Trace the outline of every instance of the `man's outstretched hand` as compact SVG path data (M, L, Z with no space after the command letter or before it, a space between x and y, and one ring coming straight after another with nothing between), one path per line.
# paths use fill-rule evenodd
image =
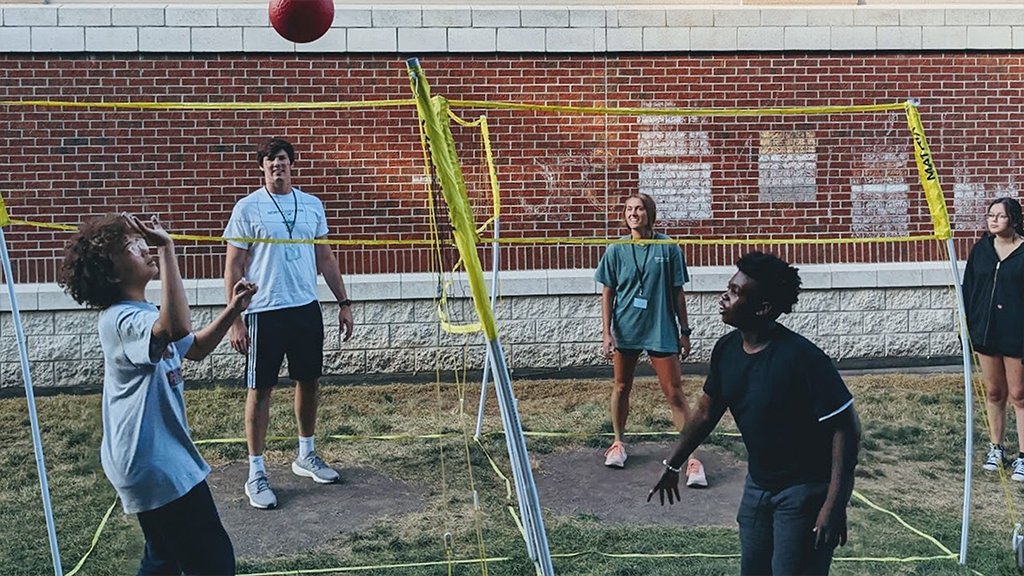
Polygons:
M681 500L678 487L679 479L679 473L666 468L658 482L650 491L647 498L649 503L656 492L659 496L661 505L665 504L666 494L670 505Z

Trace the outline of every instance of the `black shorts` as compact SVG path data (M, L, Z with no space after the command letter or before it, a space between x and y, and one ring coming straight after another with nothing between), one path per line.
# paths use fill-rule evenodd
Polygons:
M987 345L983 346L979 345L974 345L973 348L976 353L988 356L998 356L1014 358L1022 358L1022 351L1018 350L1014 351L1002 346L998 343L994 343L993 345Z
M246 362L246 384L249 389L264 389L276 385L284 357L288 358L288 377L294 380L308 381L322 376L324 333L322 311L318 300L304 306L247 314L245 319L251 344Z
M650 358L666 358L679 353L677 352L661 352L649 350L645 350ZM643 350L637 349L616 348L616 351L625 356L638 357Z
M973 348L976 353L988 356L998 356L1014 358L1021 358L1024 351L1021 349L1019 339L1014 346L1007 342L1007 334L1020 329L1018 322L1008 322L1007 318L993 309L989 320L988 333L989 337L984 345L974 345ZM1005 323L1009 325L1005 327L1001 325Z

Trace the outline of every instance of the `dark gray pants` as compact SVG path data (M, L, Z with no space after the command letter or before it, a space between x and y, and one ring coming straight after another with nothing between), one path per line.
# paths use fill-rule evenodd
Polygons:
M824 483L803 484L776 491L766 491L757 486L748 474L737 518L739 525L741 548L741 576L826 576L829 571L833 552L831 548L818 550L814 548L815 535L813 530L818 514L825 499L828 485Z

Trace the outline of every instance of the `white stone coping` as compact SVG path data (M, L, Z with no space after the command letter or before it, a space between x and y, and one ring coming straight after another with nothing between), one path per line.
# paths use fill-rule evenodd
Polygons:
M0 5L0 53L303 53L526 53L682 52L904 50L1024 50L1024 4L961 4L798 6L735 5L404 5L337 5L332 29L320 40L297 45L278 36L269 23L267 4L6 4Z
M805 265L799 266L804 290L936 287L952 286L950 264L946 262L913 263ZM600 294L601 288L595 280L593 269L506 271L501 273L501 296L508 297ZM435 276L428 273L349 275L345 279L349 297L357 301L374 301L412 299L430 299L436 296L437 284ZM20 311L56 311L82 309L58 285L50 283L16 285ZM690 267L691 279L684 289L696 293L714 293L722 291L735 271L734 266ZM218 279L192 279L184 281L189 301L194 306L216 306L225 304L224 283ZM8 287L4 284L0 289L0 311L11 311ZM334 296L320 277L319 296L323 302L334 302ZM469 295L468 283L461 277L449 294ZM152 302L160 302L159 282L153 282L146 296ZM491 274L485 270L485 277L489 290ZM961 276L965 262L959 264Z

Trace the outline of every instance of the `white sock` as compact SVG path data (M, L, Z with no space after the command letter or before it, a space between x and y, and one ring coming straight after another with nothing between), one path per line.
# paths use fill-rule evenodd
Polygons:
M249 455L249 480L253 479L261 471L265 476L266 472L263 455L253 456L255 455Z
M314 436L306 437L298 436L299 444L298 455L299 459L305 458L305 457L314 452Z

